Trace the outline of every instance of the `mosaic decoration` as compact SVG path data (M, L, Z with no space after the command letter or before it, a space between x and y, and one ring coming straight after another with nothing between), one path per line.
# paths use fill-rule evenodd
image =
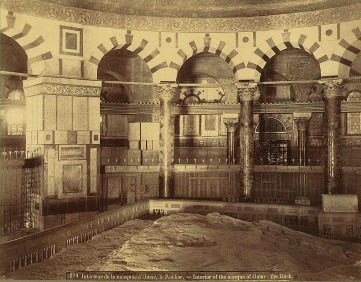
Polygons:
M184 136L199 136L200 134L200 119L199 115L184 115L184 124L183 128L184 132Z
M322 136L324 127L323 126L323 113L312 113L309 125L309 130L310 136Z
M256 133L287 133L287 130L285 126L279 119L271 117L267 117L267 118L261 120L257 126L256 129Z
M347 134L352 135L361 135L361 112L359 113L347 113L346 118L346 130ZM348 95L347 100L349 102L361 102L361 93L357 91L353 91Z
M205 131L215 131L217 129L216 125L217 119L216 121L217 116L213 115L205 115L204 118L205 127Z
M218 126L219 124L218 115L203 115L202 118L202 125L201 132L202 136L218 136L219 134L219 130Z
M347 134L352 135L361 135L361 113L347 113Z
M318 102L322 101L322 96L321 89L319 89L318 85L312 85L310 93L308 99L308 101L313 102Z

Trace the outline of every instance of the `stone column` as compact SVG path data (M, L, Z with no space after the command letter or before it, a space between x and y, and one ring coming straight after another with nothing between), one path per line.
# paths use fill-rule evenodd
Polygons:
M308 134L309 122L311 117L311 113L294 113L293 116L297 127L298 133L298 164L301 166L305 166L307 163L308 156L307 151L307 144Z
M238 120L236 119L224 119L224 122L226 126L227 130L227 159L229 160L229 164L234 164L235 162L235 134L238 124Z
M26 98L26 147L28 152L36 152L37 158L41 160L43 180L39 187L39 197L34 197L34 204L40 208L33 211L35 226L40 229L48 228L44 223L59 220L62 214L70 212L85 212L96 211L99 207L99 203L101 192L99 182L100 168L99 164L100 128L100 102L101 82L84 80L49 77L40 77L24 81L24 87ZM68 211L69 205L77 208ZM49 219L45 220L48 215Z
M159 95L160 103L160 129L159 148L160 152L159 157L160 172L159 181L159 194L160 198L170 198L174 197L174 128L174 116L172 113L173 102L173 98L175 94L176 86L171 84L162 84L156 87Z
M325 108L326 130L327 128L326 139L327 143L326 150L325 180L325 194L335 194L340 193L342 186L342 175L341 152L341 104L342 96L339 90L342 80L340 79L333 79L319 82L323 85L324 90Z
M240 83L236 85L239 97L240 103L240 154L241 172L242 176L241 185L243 192L244 200L249 201L252 197L252 192L254 180L253 161L254 139L254 127L253 106L253 102L255 94L258 93L257 83Z

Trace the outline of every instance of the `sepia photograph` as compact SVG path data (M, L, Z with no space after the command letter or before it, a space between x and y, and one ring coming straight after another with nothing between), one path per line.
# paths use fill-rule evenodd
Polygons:
M361 281L361 194L361 0L0 0L0 280L160 281Z

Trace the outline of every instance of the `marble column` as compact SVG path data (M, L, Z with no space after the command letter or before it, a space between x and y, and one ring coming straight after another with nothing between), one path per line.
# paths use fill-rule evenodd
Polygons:
M298 164L301 166L305 166L307 163L308 156L307 151L307 144L308 134L309 122L311 117L311 113L294 113L293 117L297 127L298 133Z
M236 157L235 156L235 134L238 124L238 120L236 119L224 119L224 122L226 126L227 130L227 159L229 160L229 164L234 164L235 162Z
M240 153L241 173L242 177L241 182L241 187L243 190L243 194L244 200L249 201L252 197L252 192L254 180L253 160L254 140L254 129L253 106L254 95L258 92L257 83L237 83L237 89L238 93L240 102Z
M160 149L159 158L160 171L159 182L159 194L160 198L170 198L174 197L174 128L174 115L172 114L173 100L174 94L175 96L176 86L169 84L162 84L157 87L157 91L159 95L160 105L160 126L159 151Z
M334 79L319 82L323 85L324 91L325 108L326 130L327 128L326 137L326 143L327 141L326 150L325 177L325 194L336 194L341 192L342 184L342 175L341 152L341 104L342 96L339 90L342 80L340 79Z

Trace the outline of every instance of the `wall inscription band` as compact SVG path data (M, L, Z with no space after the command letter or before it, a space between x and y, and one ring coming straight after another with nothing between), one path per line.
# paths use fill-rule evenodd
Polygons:
M265 16L251 17L225 18L178 18L135 16L120 14L100 12L33 0L3 0L2 4L4 8L15 12L57 20L90 25L127 29L157 31L162 30L178 32L217 32L222 31L226 32L241 31L267 30L297 27L314 26L361 19L361 4L357 4L341 7L305 12Z
M101 87L82 86L78 86L61 84L45 83L36 85L32 86L26 88L26 96L28 97L45 93L49 95L61 95L70 96L91 97L100 97Z

